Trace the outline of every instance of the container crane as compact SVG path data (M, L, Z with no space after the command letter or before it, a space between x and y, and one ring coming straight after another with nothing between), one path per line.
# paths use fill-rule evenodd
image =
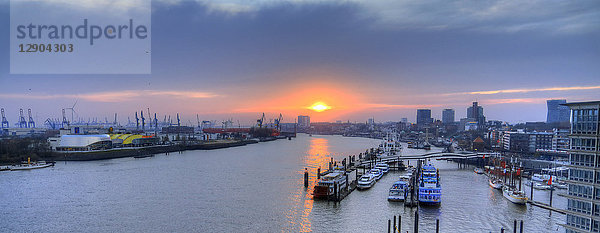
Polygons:
M19 122L18 121L19 128L26 128L27 126L27 122L24 117L23 109L20 109Z
M65 109L62 109L62 125L63 127L68 126L69 126L69 122L67 120L66 116Z
M5 116L5 112L3 107L1 110L2 123L1 127L2 126L1 128L9 128L9 123L6 118Z
M265 118L265 114L263 113L261 118L257 120L257 124L259 128L262 128L262 126L264 122Z
M145 120L143 110L141 111L140 112L142 123L142 130L145 130Z
M135 112L136 125L136 129L139 130L139 121L138 114L139 113Z
M27 124L27 128L35 128L35 124L34 120L32 116L32 112L31 109L28 109L28 114L29 120Z

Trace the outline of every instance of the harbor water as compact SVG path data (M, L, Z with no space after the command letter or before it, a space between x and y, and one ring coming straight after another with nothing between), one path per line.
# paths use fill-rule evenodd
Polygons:
M401 173L389 172L369 190L352 192L339 203L312 200L312 183L316 178L316 170L320 166L325 170L331 157L338 161L377 146L381 141L373 139L299 134L297 138L290 140L280 140L232 148L206 151L188 151L139 159L132 158L79 162L58 162L54 167L28 171L0 171L0 232L387 232L387 220L402 215L402 232L413 231L414 213L418 210L420 232L434 232L436 219L440 220L441 232L500 232L501 227L512 233L513 220L524 220L524 232L565 232L557 224L565 222L564 215L529 205L519 206L511 203L503 197L501 191L489 188L486 175L474 174L473 167L460 169L456 163L444 161L431 161L440 171L443 192L441 206L434 207L407 208L401 203L387 202L388 190ZM534 200L549 203L550 191L534 190ZM554 190L553 206L565 208L567 199L556 195L566 190ZM303 186L303 175L305 167L309 169L311 185L308 189ZM408 149L404 144L403 155L424 154L424 150ZM529 196L529 186L523 186Z

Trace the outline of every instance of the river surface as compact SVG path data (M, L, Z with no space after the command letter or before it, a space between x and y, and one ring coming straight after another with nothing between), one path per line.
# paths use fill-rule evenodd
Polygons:
M387 202L387 191L401 173L389 172L369 190L353 192L341 202L313 201L311 197L312 187L303 188L303 171L308 168L313 182L317 167L326 167L330 157L340 160L348 155L360 153L379 144L379 140L333 136L309 136L300 133L296 139L267 142L239 147L207 151L189 151L140 159L128 158L82 162L58 162L55 167L28 171L0 171L0 232L387 232L387 220L401 214L403 232L413 229L415 210L419 213L419 232L434 232L436 219L440 219L441 232L499 232L502 226L512 232L513 220L524 220L525 232L565 232L556 224L566 221L564 215L532 206L517 206L507 201L499 190L493 190L487 185L487 176L475 174L470 168L459 169L456 163L441 161L431 161L439 169L443 191L442 204L438 207L406 208L400 203ZM555 195L566 190L556 190L553 197L553 206L566 207L566 198ZM534 199L545 203L549 202L550 192L535 190ZM409 149L404 145L403 155L421 154L426 151ZM528 194L530 187L524 186Z

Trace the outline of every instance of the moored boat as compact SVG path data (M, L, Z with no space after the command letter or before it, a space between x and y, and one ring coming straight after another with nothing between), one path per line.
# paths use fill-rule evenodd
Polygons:
M502 181L501 181L498 179L491 178L487 181L489 182L489 186L495 189L499 189L499 191L502 187L503 186Z
M357 182L357 188L360 190L364 189L368 189L370 188L375 184L376 180L376 176L370 173L366 173L359 178Z
M322 177L321 178L314 187L313 196L314 199L323 199L327 198L335 193L336 182L338 190L346 188L347 183L346 182L346 174L342 171L335 170L327 174Z
M514 188L510 188L507 186L506 185L503 189L503 196L509 200L511 202L516 204L520 204L522 205L526 204L528 199L526 195L525 196L525 192L516 190Z
M432 165L423 166L419 183L418 196L419 204L425 204L436 205L441 203L441 194L442 189L439 180L439 174L437 169Z
M404 201L406 196L406 192L408 189L408 182L401 180L395 182L394 183L391 188L390 188L388 197L388 201Z
M384 175L383 171L379 170L381 169L373 168L375 169L371 169L368 173L373 174L375 176L376 180L378 180Z
M375 166L375 168L380 170L384 173L387 173L389 170L389 165L385 163L377 163Z
M476 174L483 174L484 173L483 169L479 168L475 168L474 171Z

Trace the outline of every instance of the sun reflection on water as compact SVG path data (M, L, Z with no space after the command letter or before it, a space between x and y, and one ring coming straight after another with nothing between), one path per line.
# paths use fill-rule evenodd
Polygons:
M293 231L307 232L311 232L311 222L309 217L312 211L313 205L312 194L316 180L316 174L320 166L322 171L326 170L330 160L329 143L328 139L316 137L309 138L310 145L303 160L304 160L304 167L309 171L309 187L305 188L302 186L290 197L293 202L297 204L287 215L290 225L295 226ZM297 172L298 177L303 177L304 169ZM290 229L281 229L284 231L288 231ZM303 183L303 179L299 182Z

